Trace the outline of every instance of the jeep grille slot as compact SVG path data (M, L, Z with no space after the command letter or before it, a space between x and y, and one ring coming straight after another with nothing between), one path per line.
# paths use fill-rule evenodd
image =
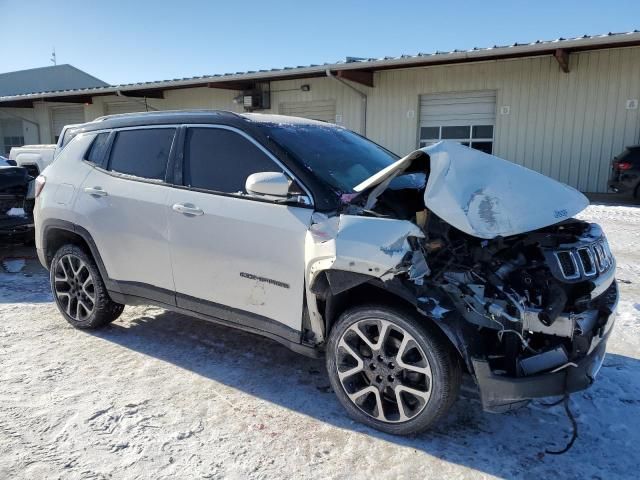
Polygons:
M584 274L587 276L592 276L596 274L596 268L594 260L594 256L589 247L588 247L578 249L578 255L583 267Z
M606 271L610 267L611 263L611 255L607 245L605 245L604 242L597 242L593 247L597 264L598 270L601 272Z
M558 260L562 273L565 278L570 279L578 278L580 275L575 257L571 251L561 251L556 253L556 257Z

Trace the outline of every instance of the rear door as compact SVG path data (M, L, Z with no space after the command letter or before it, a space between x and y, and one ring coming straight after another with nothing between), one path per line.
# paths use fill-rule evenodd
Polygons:
M284 171L283 167L262 147L241 131L221 126L188 127L185 135L183 187L173 189L170 194L169 235L178 306L277 334L295 341L299 340L303 305L304 281L304 244L312 213L312 208L279 204L248 196L244 188L247 175L264 171Z
M93 169L84 182L75 209L81 217L80 224L88 230L96 244L110 278L122 286L123 292L171 304L175 303L173 281L168 243L168 216L167 207L170 188L165 181L168 163L176 130L175 126L125 129L115 132L115 138L105 138L103 134L98 135L87 155L86 161L102 164ZM108 157L103 161L97 152L106 147L105 142L112 143Z

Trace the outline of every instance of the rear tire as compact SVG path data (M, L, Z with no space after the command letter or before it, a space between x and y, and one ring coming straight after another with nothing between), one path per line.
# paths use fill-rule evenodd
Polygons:
M105 326L118 318L124 309L124 305L112 301L109 296L96 264L92 257L77 245L67 244L58 249L51 263L50 270L50 281L53 295L57 307L67 321L76 328L83 329L95 329Z
M385 306L368 306L351 309L342 314L329 334L326 356L326 365L334 392L351 417L364 424L387 433L402 435L415 434L426 430L445 415L457 397L461 380L461 368L458 356L442 333L412 312Z

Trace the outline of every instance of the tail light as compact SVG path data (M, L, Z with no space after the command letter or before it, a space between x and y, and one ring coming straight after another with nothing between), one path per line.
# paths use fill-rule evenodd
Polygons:
M624 171L632 169L633 167L632 163L628 162L614 162L613 165L614 169L621 170L619 171Z
M39 175L35 180L35 198L38 198L44 187L46 182L46 177L42 175Z

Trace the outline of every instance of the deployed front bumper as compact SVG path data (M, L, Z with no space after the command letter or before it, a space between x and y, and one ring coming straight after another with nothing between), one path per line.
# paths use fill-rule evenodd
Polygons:
M596 328L586 355L579 360L572 362L577 366L568 366L560 370L524 377L516 378L493 374L487 361L479 359L472 359L475 376L479 387L483 408L488 411L497 412L502 412L531 399L561 395L586 389L593 383L605 357L607 340L612 330L615 319L615 312L619 297L617 286L614 281L603 295L602 321Z

